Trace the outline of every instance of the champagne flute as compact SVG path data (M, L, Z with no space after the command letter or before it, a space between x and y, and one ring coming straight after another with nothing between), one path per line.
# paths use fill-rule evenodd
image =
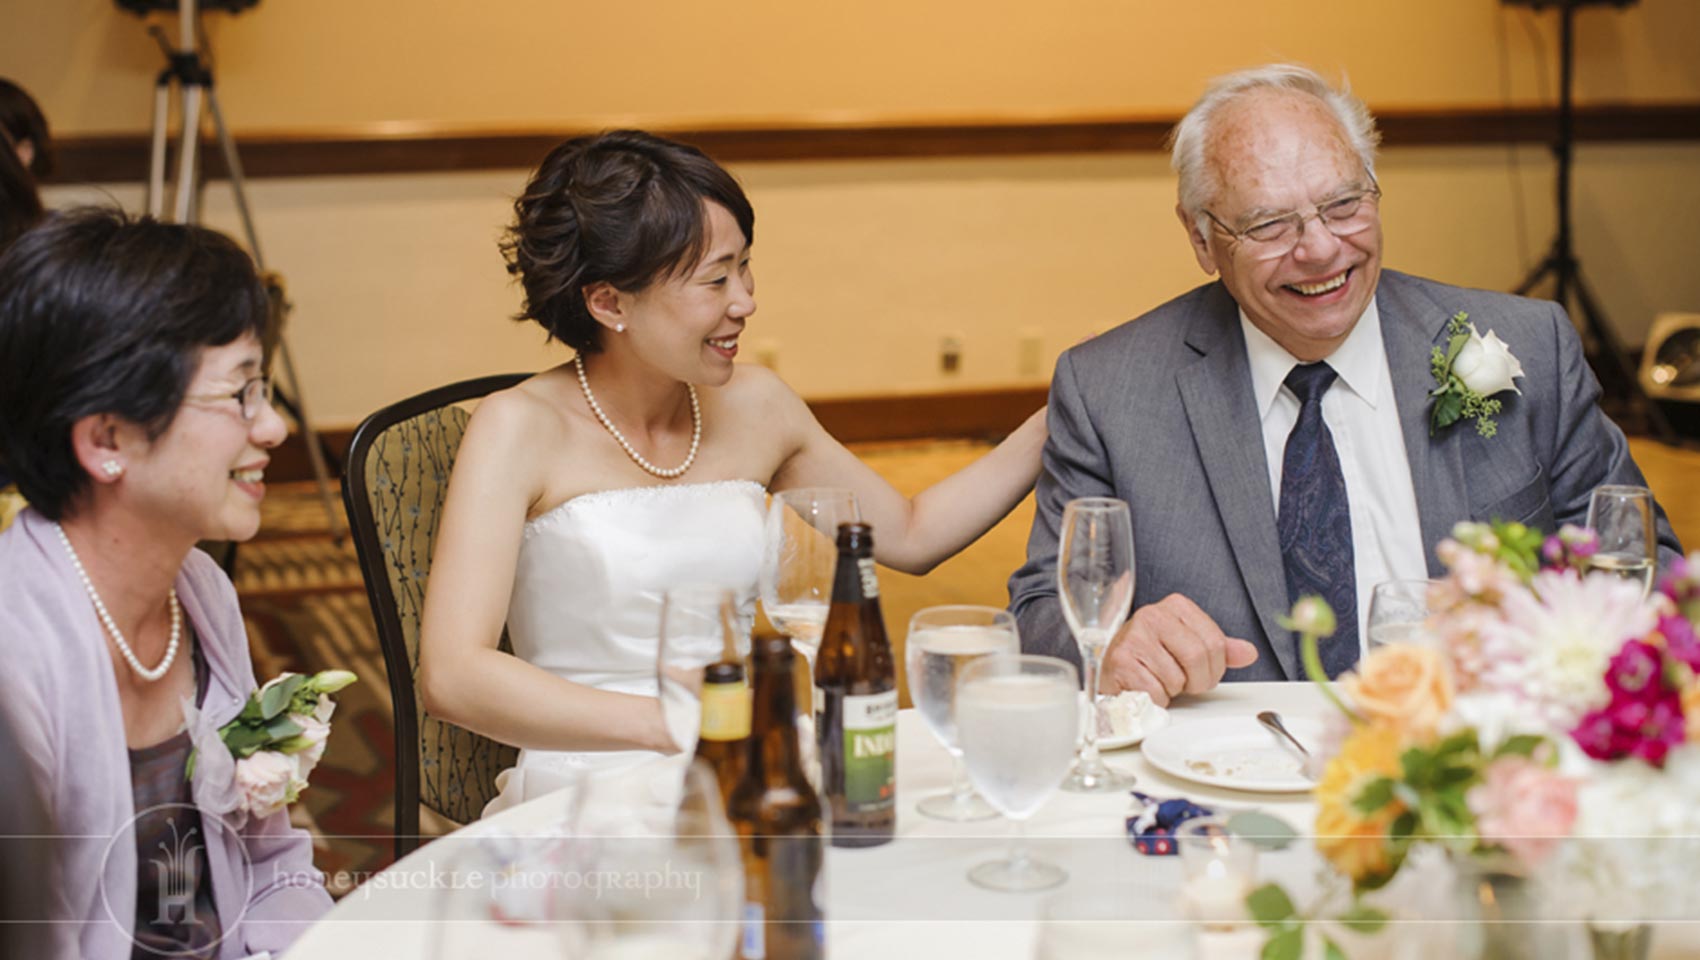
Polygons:
M831 598L837 555L836 540L839 524L860 521L859 509L853 491L825 488L799 488L773 494L765 527L765 556L760 578L761 599L767 616L776 629L788 636L807 662L811 678Z
M1079 755L1062 788L1074 792L1115 792L1131 786L1132 778L1111 770L1100 757L1097 742L1101 720L1098 705L1099 674L1105 652L1132 609L1134 566L1130 513L1126 502L1110 498L1083 498L1070 501L1064 510L1057 562L1059 597L1064 616L1079 646L1084 674L1084 691L1089 710Z
M1657 571L1655 517L1652 493L1645 487L1625 485L1605 485L1593 490L1585 524L1599 537L1599 550L1589 561L1590 569L1605 571L1640 584L1644 598L1650 591Z
M992 653L1020 653L1015 619L1005 610L985 606L953 605L926 608L916 613L910 621L905 650L910 693L932 732L953 758L953 788L948 792L922 798L916 810L929 817L957 823L997 817L997 811L974 792L966 772L954 717L958 675L969 662Z
M1424 625L1429 614L1427 598L1431 580L1391 580L1379 583L1373 588L1366 630L1367 644L1369 651L1388 644L1422 645L1424 641Z
M738 609L736 594L727 587L709 584L683 584L667 589L662 600L656 668L657 690L664 721L675 746L687 756L694 751L701 721L701 695L705 667L721 659L726 645L726 634L729 630L738 646L732 652L741 660L748 656L749 621Z
M1078 697L1078 675L1072 664L1056 658L1021 654L994 654L972 661L963 670L956 699L957 731L971 780L982 796L1016 825L1009 858L985 862L969 870L969 880L988 889L1018 892L1040 890L1060 885L1068 875L1063 868L1028 856L1022 824L1054 794L1072 759L1081 716Z

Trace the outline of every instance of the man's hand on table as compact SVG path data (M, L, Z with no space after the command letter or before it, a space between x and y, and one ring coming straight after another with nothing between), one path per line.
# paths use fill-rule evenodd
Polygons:
M1248 666L1259 657L1255 646L1244 640L1225 636L1213 619L1188 598L1173 593L1157 603L1138 608L1112 642L1106 654L1100 679L1100 692L1111 695L1127 690L1145 690L1158 705L1166 706L1176 695L1206 693L1220 682L1226 669Z

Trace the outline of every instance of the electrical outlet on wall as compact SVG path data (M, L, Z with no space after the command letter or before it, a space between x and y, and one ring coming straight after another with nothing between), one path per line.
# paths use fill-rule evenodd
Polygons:
M940 373L947 375L958 374L961 370L964 337L960 334L952 333L943 337L940 344Z

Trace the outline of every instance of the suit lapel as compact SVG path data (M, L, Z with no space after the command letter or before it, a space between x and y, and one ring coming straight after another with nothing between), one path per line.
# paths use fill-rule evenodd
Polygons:
M1443 344L1449 318L1456 311L1436 302L1406 276L1384 270L1377 291L1384 343L1417 504L1429 575L1435 578L1445 574L1433 547L1449 535L1456 519L1469 516L1468 496L1457 425L1431 437L1429 431L1430 391L1433 387L1430 359L1433 347Z
M1275 621L1289 606L1260 422L1251 388L1251 377L1236 305L1218 283L1188 330L1187 344L1201 356L1177 372L1177 383L1200 458L1241 575L1268 642L1288 680L1303 676L1291 635Z

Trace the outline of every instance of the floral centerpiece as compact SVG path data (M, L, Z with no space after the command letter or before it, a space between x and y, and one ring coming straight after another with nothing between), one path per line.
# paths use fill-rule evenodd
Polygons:
M1449 573L1430 587L1425 644L1380 646L1330 690L1317 655L1317 639L1333 630L1333 614L1317 597L1300 600L1287 622L1301 635L1307 671L1340 709L1337 737L1318 759L1316 848L1360 895L1389 883L1417 847L1437 846L1452 855L1531 879L1549 916L1586 920L1602 929L1630 930L1654 918L1680 916L1692 906L1692 849L1673 840L1700 838L1700 588L1700 555L1676 563L1656 592L1644 597L1644 582L1588 569L1597 544L1591 532L1569 526L1549 538L1520 524L1460 524L1437 550Z
M330 696L358 679L352 672L328 669L309 676L285 672L256 690L235 718L218 728L186 698L182 704L193 747L184 776L194 781L193 792L198 808L228 816L239 829L250 815L264 819L296 801L325 750L335 703Z

